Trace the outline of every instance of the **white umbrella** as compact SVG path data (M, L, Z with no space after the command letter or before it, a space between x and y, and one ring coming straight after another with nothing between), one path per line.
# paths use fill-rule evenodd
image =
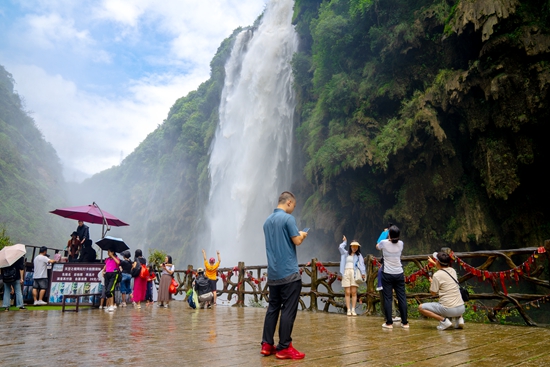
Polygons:
M0 268L9 267L26 254L26 249L24 244L16 244L11 246L7 246L0 250Z

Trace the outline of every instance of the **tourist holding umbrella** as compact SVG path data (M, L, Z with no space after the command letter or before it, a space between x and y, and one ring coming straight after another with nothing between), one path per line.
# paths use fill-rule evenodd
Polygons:
M108 257L105 261L105 275L104 273L106 295L107 299L106 306L107 306L106 311L110 312L114 312L114 291L116 283L120 276L119 265L120 267L120 261L113 250L109 249L108 252Z
M24 281L24 256L26 252L25 246L21 244L15 244L17 245L7 246L0 250L0 272L3 278L4 287L3 306L5 311L9 311L11 296L11 288L13 287L15 294L16 306L21 309L25 309L23 302L22 289L21 287Z

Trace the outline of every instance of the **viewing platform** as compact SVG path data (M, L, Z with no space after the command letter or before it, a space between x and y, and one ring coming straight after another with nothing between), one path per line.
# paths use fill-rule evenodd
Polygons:
M112 314L99 309L81 308L79 313L69 312L36 310L1 312L0 319L4 336L0 342L0 360L3 366L159 366L401 366L405 365L424 366L550 366L550 328L467 323L463 330L436 331L437 321L411 319L409 331L396 326L393 330L382 329L383 318L373 316L348 317L343 314L303 311L298 312L293 333L294 346L307 355L302 361L278 360L274 356L264 357L259 353L265 308L217 306L210 310L192 310L184 301L172 301L168 309L151 306L138 309L131 307L119 308Z

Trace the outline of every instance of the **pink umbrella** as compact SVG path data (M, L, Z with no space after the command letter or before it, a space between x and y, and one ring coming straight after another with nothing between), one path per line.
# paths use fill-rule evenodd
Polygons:
M107 212L100 209L95 202L91 205L80 206L58 209L49 212L66 218L82 221L89 223L100 224L106 224L112 226L126 226L130 225L126 223Z
M7 246L0 250L0 268L8 267L12 265L23 256L26 254L26 250L25 245L21 244L14 244L16 245Z

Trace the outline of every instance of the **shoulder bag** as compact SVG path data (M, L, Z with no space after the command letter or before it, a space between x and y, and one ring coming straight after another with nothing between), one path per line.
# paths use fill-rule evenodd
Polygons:
M365 281L362 276L361 272L358 266L358 262L359 260L357 258L354 268L354 279L356 283L356 284L360 285L364 283Z
M465 302L469 301L470 298L469 293L464 287L460 286L459 282L450 275L450 273L449 273L443 269L440 269L449 275L456 283L459 287L459 290L463 301Z

